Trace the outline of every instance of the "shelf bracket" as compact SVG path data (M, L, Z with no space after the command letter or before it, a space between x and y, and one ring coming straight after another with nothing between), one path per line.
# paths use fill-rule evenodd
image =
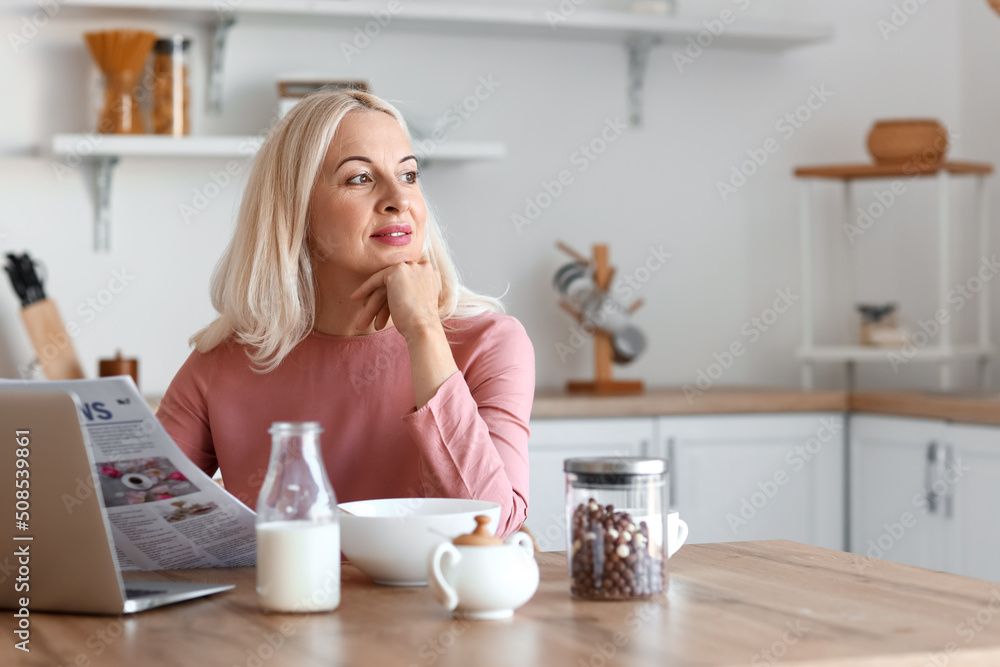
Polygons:
M630 128L637 128L642 127L643 121L644 99L644 85L650 52L660 40L654 37L647 36L631 38L627 44L628 52L628 77L627 100L629 123Z
M207 108L210 113L219 114L222 110L222 94L225 54L229 30L236 24L236 18L230 14L222 16L215 27L212 45L211 62L208 85Z
M114 167L119 163L119 157L115 156L97 158L97 169L95 183L94 225L93 229L94 249L97 252L110 252L111 208L111 190Z

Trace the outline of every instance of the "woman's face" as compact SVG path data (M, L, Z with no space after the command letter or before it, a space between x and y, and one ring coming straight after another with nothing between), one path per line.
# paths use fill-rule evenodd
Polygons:
M420 260L424 240L426 208L417 179L418 165L404 131L393 117L383 112L351 111L343 118L328 149L310 199L309 214L314 261L353 273L362 280L382 269L397 263Z

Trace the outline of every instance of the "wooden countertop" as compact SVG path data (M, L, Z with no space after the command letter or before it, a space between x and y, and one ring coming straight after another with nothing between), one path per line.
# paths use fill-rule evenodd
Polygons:
M792 389L738 388L712 388L697 395L687 394L680 387L649 388L641 394L618 396L605 396L571 395L560 389L536 390L531 418L626 417L742 413L822 412L845 412L848 408L848 394L844 392L805 391Z
M307 615L263 614L257 609L253 568L128 573L127 578L236 583L234 591L120 618L32 613L30 654L15 651L9 629L0 651L0 664L29 666L72 665L242 665L261 667L327 665L429 666L554 665L787 665L791 666L870 665L923 665L940 653L950 667L1000 665L1000 585L785 541L686 545L670 560L671 580L667 599L656 602L576 602L569 597L565 556L561 553L538 554L542 580L536 596L507 621L457 621L435 602L426 587L378 587L351 565L343 566L341 607L333 613ZM2 627L13 628L12 617L6 613Z
M850 410L854 412L935 419L957 422L990 425L1000 425L1000 394L962 394L901 392L895 393L854 393L849 396Z
M532 410L532 419L557 418L675 416L689 415L818 412L847 412L891 415L1000 426L1000 394L925 392L874 392L808 391L791 389L741 388L714 388L696 396L688 396L679 388L648 388L644 393L624 396L605 396L571 395L562 390L550 389L537 391Z

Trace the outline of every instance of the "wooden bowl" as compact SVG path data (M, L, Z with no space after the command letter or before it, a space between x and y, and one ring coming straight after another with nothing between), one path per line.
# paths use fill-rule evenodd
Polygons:
M884 120L876 121L867 138L867 148L877 164L901 165L911 161L918 165L928 166L935 165L943 160L948 148L948 134L943 125L935 119L905 119L901 120Z

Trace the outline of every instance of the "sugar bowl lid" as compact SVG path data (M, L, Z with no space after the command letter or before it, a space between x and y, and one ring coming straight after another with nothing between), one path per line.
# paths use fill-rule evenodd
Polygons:
M487 528L491 518L485 515L477 515L475 519L478 525L472 533L460 535L453 539L453 543L458 546L499 546L504 544L503 540L492 535Z

